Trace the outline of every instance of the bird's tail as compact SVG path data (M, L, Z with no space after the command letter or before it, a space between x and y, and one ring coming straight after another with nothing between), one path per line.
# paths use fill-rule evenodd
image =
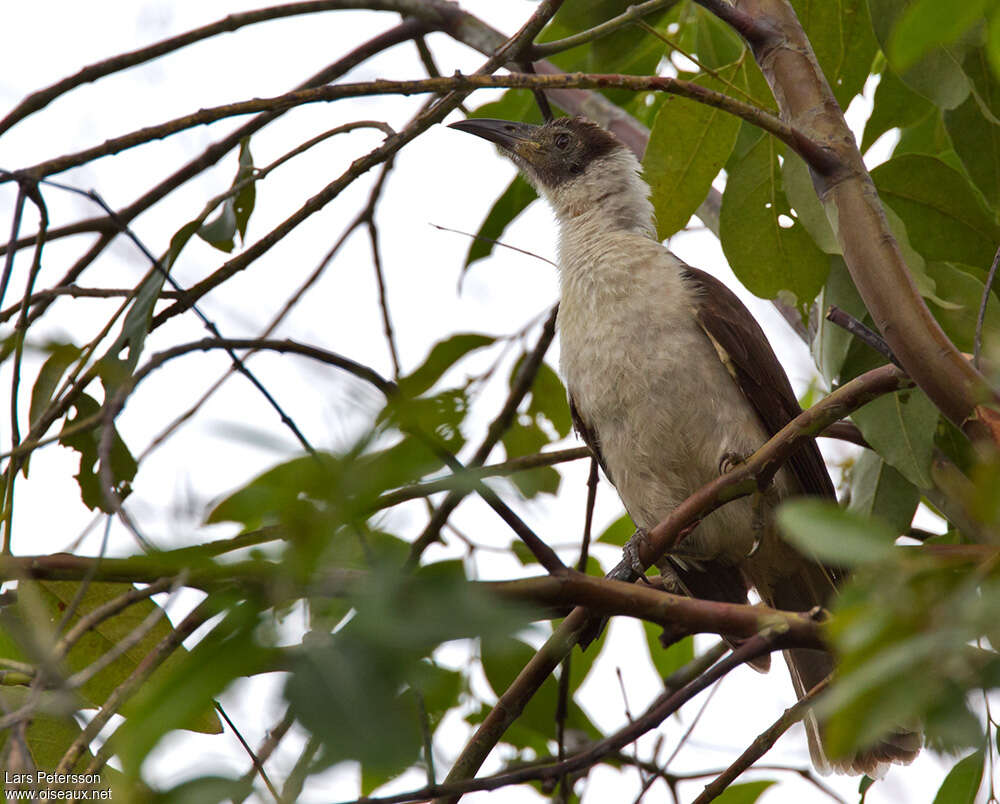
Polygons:
M819 772L826 774L832 771L881 778L892 763L909 764L918 755L922 742L921 733L901 728L851 756L830 760L824 750L822 725L810 710L804 720L812 761ZM797 554L794 562L785 561L784 566L795 571L771 580L766 589L758 588L766 602L775 608L790 611L810 611L817 606L827 607L839 573ZM792 649L784 652L797 697L801 698L834 671L834 657L826 651L810 649Z

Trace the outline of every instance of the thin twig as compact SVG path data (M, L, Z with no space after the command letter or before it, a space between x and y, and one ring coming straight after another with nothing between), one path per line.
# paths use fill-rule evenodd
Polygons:
M897 366L902 367L886 342L880 335L869 328L856 318L837 306L829 306L825 317L834 324L841 327L882 355Z
M215 710L223 719L230 728L235 736L250 758L254 766L254 770L261 778L277 803L280 804L280 795L268 776L263 766L263 762L253 750L242 734L223 707L216 701L214 705Z
M977 318L974 341L974 365L980 369L980 358L982 343L982 333L989 299L1000 262L1000 247L998 247L993 260L985 283Z
M691 804L707 804L716 798L734 781L758 759L765 754L788 729L803 718L815 699L826 687L828 682L825 680L811 689L797 702L786 710L773 724L756 738L743 754L725 771L705 787L703 791Z

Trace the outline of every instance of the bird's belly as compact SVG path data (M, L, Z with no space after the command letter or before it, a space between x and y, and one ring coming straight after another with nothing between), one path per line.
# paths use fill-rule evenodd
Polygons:
M621 321L613 333L596 333L563 340L562 369L580 416L596 432L608 471L625 506L638 527L652 528L693 492L719 475L722 459L727 456L745 457L767 440L761 424L701 330L692 320L690 326L649 325L650 318L643 317L645 325ZM734 501L708 516L684 542L682 553L702 559L722 559L735 564L748 554L754 543L749 502Z

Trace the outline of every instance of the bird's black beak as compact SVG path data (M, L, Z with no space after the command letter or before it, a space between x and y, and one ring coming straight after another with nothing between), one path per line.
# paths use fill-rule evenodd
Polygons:
M541 127L529 124L495 119L469 119L450 124L449 127L479 136L530 162L540 146L537 133Z

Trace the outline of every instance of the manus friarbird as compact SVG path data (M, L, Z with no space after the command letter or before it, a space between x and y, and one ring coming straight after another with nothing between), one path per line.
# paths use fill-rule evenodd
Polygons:
M786 375L758 324L733 292L715 278L682 262L657 240L649 189L635 155L609 132L582 118L559 118L540 126L499 120L473 119L450 125L496 144L552 206L559 225L559 247L561 368L576 429L591 448L640 531L654 527L689 495L750 454L801 411ZM777 534L772 511L782 498L804 494L836 499L833 487L816 443L810 440L789 459L762 500L736 499L708 515L660 565L667 589L705 599L746 604L751 586L771 607L800 612L828 606L843 573L797 551ZM910 762L920 749L919 733L901 730L855 755L835 761L832 766L842 772L882 775L890 762ZM824 651L796 649L784 653L799 698L833 672L833 657ZM806 720L810 751L816 768L827 773L832 768L822 748L822 728L811 714Z

